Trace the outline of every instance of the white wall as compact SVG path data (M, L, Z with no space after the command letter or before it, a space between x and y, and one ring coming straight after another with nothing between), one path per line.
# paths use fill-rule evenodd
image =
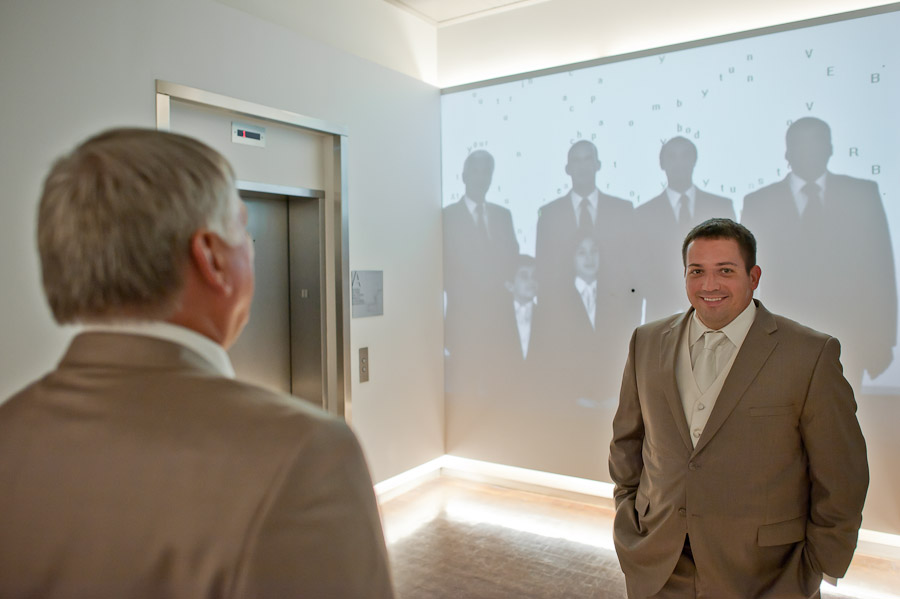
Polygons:
M674 3L669 0L646 0L639 2L599 2L595 0L551 0L438 29L438 79L440 87L446 87L685 42L885 4L876 0L758 0L754 2L724 2L720 0L692 0Z
M350 217L350 269L379 269L385 272L385 316L351 321L352 354L363 344L371 349L372 381L363 385L353 382L353 424L362 441L376 482L443 454L443 415L439 134L439 95L434 87L211 0L84 0L77 2L33 0L0 4L0 126L5 141L0 147L0 178L4 183L0 212L0 398L4 398L54 365L72 332L55 327L41 294L34 236L36 206L42 180L53 159L93 133L117 125L155 126L154 79L163 79L314 117L347 126Z
M217 0L222 3L297 31L305 37L319 41L433 84L437 83L437 32L434 26L384 0Z

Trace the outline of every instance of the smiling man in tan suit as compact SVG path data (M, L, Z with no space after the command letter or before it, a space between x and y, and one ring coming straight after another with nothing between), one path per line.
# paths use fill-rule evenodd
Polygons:
M56 369L0 405L0 597L393 597L385 547L369 475L357 440L345 424L300 400L236 381L226 352L248 319L254 286L253 247L246 230L246 210L236 192L232 169L219 153L188 137L150 130L126 129L100 133L57 162L46 179L38 216L38 240L45 293L57 322L84 324Z
M868 481L865 444L855 414L856 406L851 387L842 375L838 340L771 313L752 297L761 277L753 235L744 227L727 219L711 219L690 230L683 244L686 289L692 310L639 327L632 336L611 443L610 472L616 487L615 544L631 598L818 598L822 577L839 578L846 572L855 548Z

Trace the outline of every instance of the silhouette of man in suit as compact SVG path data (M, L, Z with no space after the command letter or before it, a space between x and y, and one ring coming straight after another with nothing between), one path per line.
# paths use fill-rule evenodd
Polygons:
M247 232L247 210L237 193L232 168L220 154L192 138L156 130L118 129L92 137L56 163L46 179L38 213L38 239L44 290L54 317L60 323L81 323L86 329L73 339L57 368L0 406L0 597L104 597L393 597L385 546L371 482L360 447L346 423L297 398L236 381L226 349L234 343L248 319L254 290L253 243Z
M670 139L662 146L659 156L660 168L666 173L667 186L662 193L636 208L635 212L636 228L641 231L640 253L642 257L640 271L645 277L640 287L642 296L646 302L645 321L649 322L684 310L687 306L680 292L684 281L679 275L678 249L685 235L694 226L712 217L736 218L731 199L702 191L693 184L693 173L698 157L696 145L687 138L679 136Z
M555 303L568 295L575 276L573 258L575 254L577 238L589 235L596 241L601 263L599 269L606 275L602 284L618 295L632 295L631 301L621 302L611 309L616 310L615 317L633 327L640 320L639 296L631 291L637 287L630 251L633 241L633 207L632 202L603 193L597 188L596 179L601 167L596 146L588 140L580 140L569 148L565 170L571 179L571 191L541 207L538 220L536 239L536 255L540 301L547 303Z
M897 331L897 299L894 260L888 226L877 183L827 171L827 164L833 153L830 126L819 118L805 117L791 123L786 134L786 158L792 170L784 179L747 195L744 200L742 222L755 231L761 247L760 257L768 263L767 278L770 282L760 296L775 310L804 315L804 321L814 328L830 331L843 342L842 360L847 378L859 390L864 370L874 379L892 363ZM842 281L836 286L832 280L836 272Z
M445 335L446 383L447 391L484 394L493 368L489 349L498 334L497 327L502 314L506 314L508 294L504 285L519 253L510 210L486 200L494 172L494 158L485 150L476 150L467 157L463 166L462 180L465 186L465 195L458 201L445 207L443 213L444 241L444 287L446 295Z

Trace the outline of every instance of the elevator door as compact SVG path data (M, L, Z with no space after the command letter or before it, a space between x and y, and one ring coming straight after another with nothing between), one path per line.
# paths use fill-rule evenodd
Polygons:
M246 191L240 192L248 210L248 230L254 244L255 290L250 318L242 334L229 352L238 378L297 396L319 406L323 406L322 337L323 321L321 291L320 203L319 199Z

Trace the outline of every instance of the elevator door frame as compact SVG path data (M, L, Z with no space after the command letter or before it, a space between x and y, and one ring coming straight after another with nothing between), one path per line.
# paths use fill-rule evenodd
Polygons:
M320 195L323 206L320 235L324 246L323 258L325 262L322 274L322 304L323 328L322 347L323 361L322 374L323 408L349 421L351 415L350 344L349 223L346 160L344 148L347 135L345 128L314 118L166 81L156 80L156 123L159 130L169 130L171 121L171 101L179 101L213 109L221 109L237 115L270 121L323 136L323 152L326 176L325 190L305 190L315 197ZM273 194L295 195L293 187L287 194L285 187L259 182L241 181L241 189Z
M276 194L272 185L266 188L240 179L236 183L242 199L248 204L248 214L253 214L253 201L270 201L283 206L282 215L285 219L284 257L287 263L282 275L286 276L288 308L286 314L288 321L288 390L295 396L322 405L325 370L324 340L326 332L322 316L325 298L325 249L321 233L324 228L325 196L324 191L305 188L279 187ZM257 293L263 293L259 286L262 278L264 284L267 264L261 264L257 254L256 265ZM258 310L253 310L247 328L252 328Z

